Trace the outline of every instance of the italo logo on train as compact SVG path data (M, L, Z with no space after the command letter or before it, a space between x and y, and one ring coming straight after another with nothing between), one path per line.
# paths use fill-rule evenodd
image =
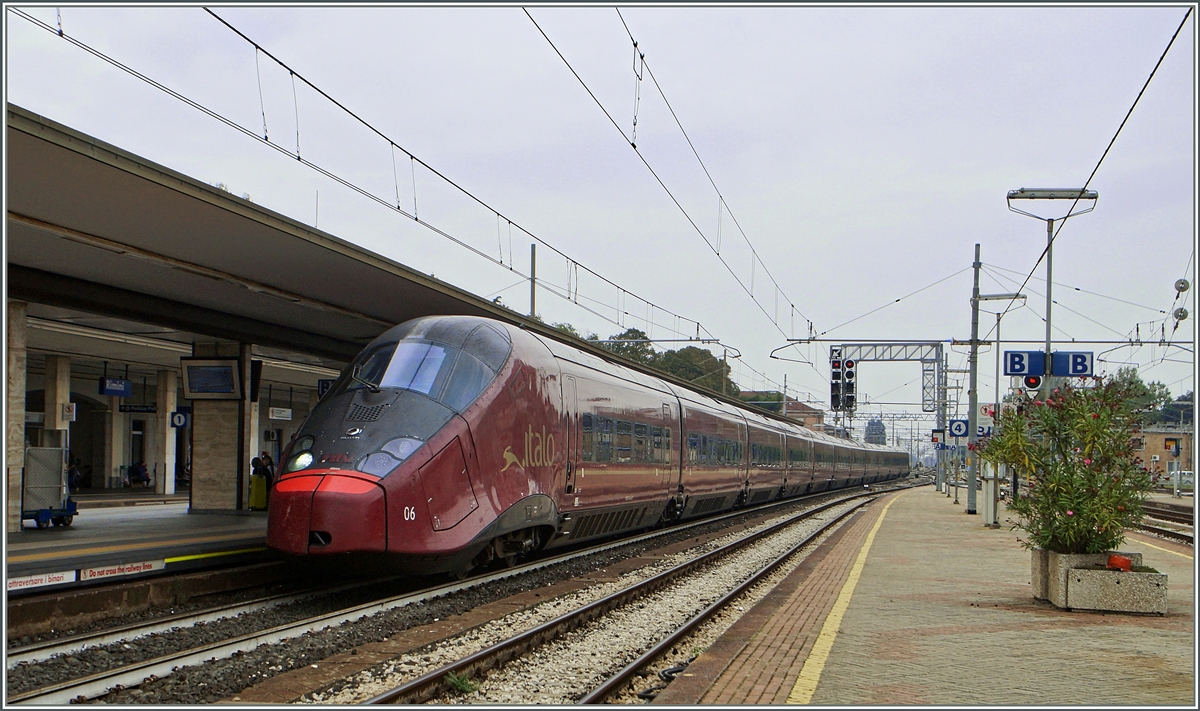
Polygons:
M540 433L533 430L531 424L524 435L524 458L519 458L512 451L511 445L506 447L503 453L505 465L501 472L505 471L513 465L523 467L551 466L555 460L556 454L555 440L552 433L548 434L544 425Z

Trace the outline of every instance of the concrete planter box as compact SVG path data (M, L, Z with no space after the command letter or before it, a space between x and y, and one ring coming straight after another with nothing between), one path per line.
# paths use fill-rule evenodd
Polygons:
M1081 568L1070 570L1067 586L1067 609L1077 609L1166 614L1167 610L1167 575L1159 573L1111 571L1103 569Z
M1058 607L1066 609L1090 609L1116 611L1166 613L1166 576L1161 574L1108 571L1092 567L1106 564L1109 552L1097 554L1063 554L1035 548L1031 553L1031 585L1034 598L1047 600ZM1142 566L1141 553L1113 551L1131 559L1133 566Z
M1045 549L1035 548L1031 550L1031 582L1032 592L1035 599L1043 600L1047 599L1048 561L1049 552Z

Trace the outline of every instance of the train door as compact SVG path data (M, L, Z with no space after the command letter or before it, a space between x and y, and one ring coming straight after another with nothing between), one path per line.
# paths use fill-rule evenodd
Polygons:
M661 445L657 431L655 436L656 461L662 469L666 490L669 496L682 494L683 486L682 476L686 449L683 445L682 418L677 416L677 406L670 403L662 403L663 423L661 430ZM661 447L661 455L657 454Z
M564 474L565 493L572 494L575 488L574 478L579 446L577 398L576 391L576 379L571 376L564 376L562 385L563 413L567 429Z

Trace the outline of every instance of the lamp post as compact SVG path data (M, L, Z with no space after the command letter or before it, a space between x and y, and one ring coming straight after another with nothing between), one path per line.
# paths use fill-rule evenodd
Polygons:
M1000 328L1003 312L996 312L996 353L994 406L992 415L994 422L1000 411L1000 363L1001 339ZM994 528L999 528L998 514L999 469L993 472L993 484L991 488L991 508L992 520L984 524ZM978 309L978 301L1005 300L1020 300L1023 306L1027 297L1023 294L1015 293L979 295L974 299L974 308Z
M1053 225L1056 220L1064 220L1070 217L1087 213L1094 209L1098 195L1096 191L1080 189L1033 189L1022 188L1008 192L1007 201L1009 210L1026 216L1045 221L1047 226L1046 275L1046 309L1045 362L1048 371L1051 365L1051 325L1052 283L1052 257ZM1013 207L1012 200L1055 200L1069 199L1074 201L1067 214L1061 217L1045 217ZM1074 211L1075 205L1082 200L1091 201L1091 205L1086 209ZM1044 383L1048 386L1050 373L1047 372Z

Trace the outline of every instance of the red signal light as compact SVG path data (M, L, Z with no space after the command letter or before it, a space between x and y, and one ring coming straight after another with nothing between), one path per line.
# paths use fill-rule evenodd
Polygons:
M1024 387L1029 390L1036 390L1040 388L1043 380L1042 376L1024 376L1022 382Z

